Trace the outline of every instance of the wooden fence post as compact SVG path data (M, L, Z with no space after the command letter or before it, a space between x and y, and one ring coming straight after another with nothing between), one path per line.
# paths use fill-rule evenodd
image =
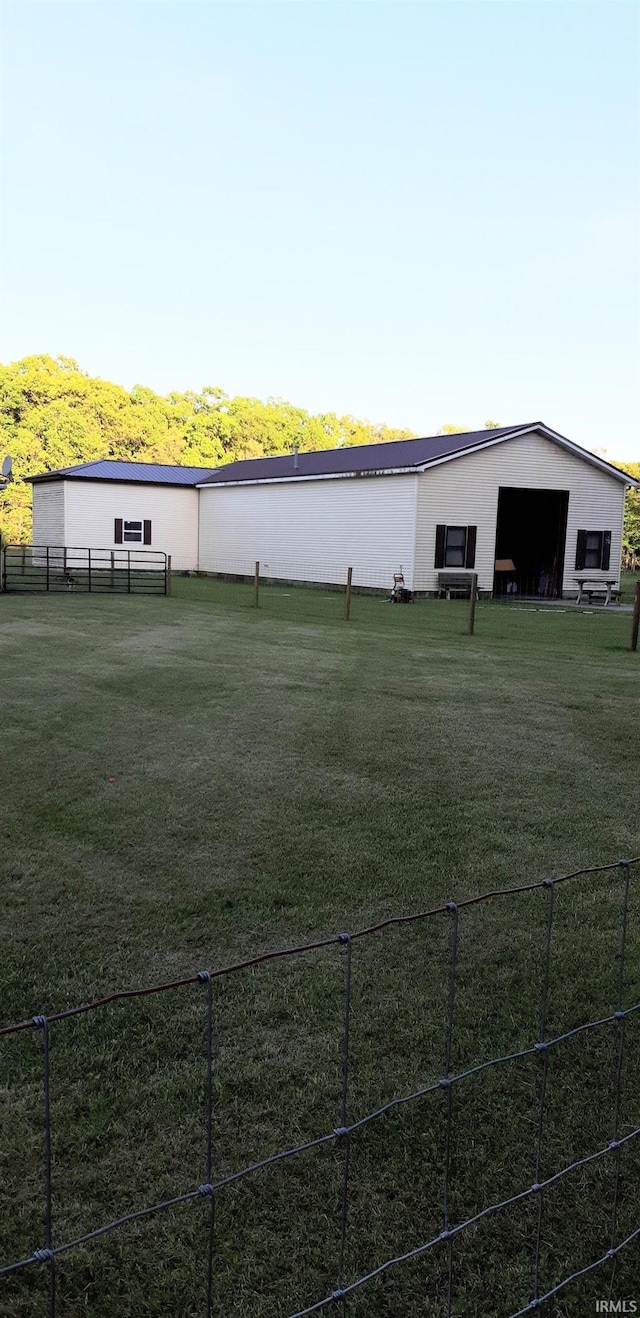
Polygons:
M473 636L475 623L475 614L477 595L477 586L478 576L475 571L472 575L470 599L469 604L468 627L468 634Z
M253 594L253 608L259 608L259 583L260 565L259 561L255 561L255 565Z
M172 557L173 556L169 555L166 561L166 593L169 597L171 594L171 581L172 561Z
M351 566L349 566L347 574L347 579L345 592L344 611L344 620L349 622L350 614L350 610L352 586L352 576L353 570Z
M638 638L640 627L640 580L636 585L632 627L631 650L635 652L638 646Z

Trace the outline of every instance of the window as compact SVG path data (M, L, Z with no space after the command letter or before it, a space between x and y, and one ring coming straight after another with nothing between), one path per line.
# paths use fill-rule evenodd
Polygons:
M447 527L445 538L445 554L444 565L447 567L465 567L467 531L467 527Z
M602 532L587 532L585 544L585 560L584 564L585 568L591 568L600 569L602 556L602 542L603 536Z
M576 570L608 571L610 563L611 531L578 530L575 566Z
M475 564L476 540L477 527L473 526L449 526L441 524L436 527L436 539L435 568L474 568Z
M116 517L114 525L114 544L139 544L152 545L152 524L150 520L126 520Z

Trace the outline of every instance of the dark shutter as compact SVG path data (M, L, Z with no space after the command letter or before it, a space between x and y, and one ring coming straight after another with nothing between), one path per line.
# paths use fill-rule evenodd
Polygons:
M611 532L606 530L603 534L601 568L605 571L609 571L610 562L611 540Z
M446 526L440 524L436 526L435 568L440 568L444 567L445 553L445 548Z
M150 520L145 520L143 526L143 543L146 545L150 545L152 541L151 534L152 524Z
M123 519L116 518L114 528L114 543L119 544L123 544Z
M586 540L587 534L586 530L579 530L577 536L577 543L575 565L575 570L582 570L585 568L586 546Z
M467 529L465 567L472 570L475 566L476 545L477 531L476 526L469 526Z

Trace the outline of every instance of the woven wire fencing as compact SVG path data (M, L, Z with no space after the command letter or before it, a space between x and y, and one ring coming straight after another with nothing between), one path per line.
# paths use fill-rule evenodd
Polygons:
M38 1053L43 1235L24 1256L2 1260L0 1279L5 1286L36 1274L45 1284L45 1311L51 1316L87 1311L59 1298L66 1262L106 1237L121 1236L138 1255L143 1247L135 1229L149 1219L161 1220L171 1238L178 1209L198 1213L198 1230L190 1241L202 1297L196 1308L179 1310L207 1315L269 1313L298 1318L311 1314L468 1314L473 1281L468 1262L480 1230L494 1228L480 1243L479 1311L514 1318L539 1308L598 1272L598 1296L616 1296L618 1267L640 1241L637 1171L640 1129L636 1088L624 1085L631 1033L640 1005L634 877L640 876L640 856L462 900L294 947L279 949L167 983L117 993L46 1015L41 1013L0 1030L4 1049L18 1039L32 1041ZM65 1177L56 1178L53 1057L64 1033L82 1024L95 1036L106 1016L126 1004L164 1003L185 992L194 1004L201 1043L197 1105L202 1136L201 1176L168 1197L141 1201L74 1234L60 1236L56 1224L64 1209ZM312 1101L305 1120L287 1107L281 1143L259 1148L265 1133L253 1110L250 1120L256 1157L233 1162L242 1117L236 1111L227 1127L216 1084L218 1068L225 1065L226 1037L220 1026L228 986L269 969L298 970L303 979L327 957L339 975L335 1025L339 1046L325 1053L336 1073L333 1119L322 1124ZM245 1234L259 1184L284 1233L275 1272L285 1270L298 1239L305 1268L296 1260L288 1295L246 1278L247 1261L228 1247L224 1195L249 1189L237 1207ZM612 917L611 958L593 969L608 1003L605 1010L585 1012L584 996L571 997L571 978L553 982L557 958L573 945L577 910L572 900L559 912L560 901L582 881L596 922ZM526 901L527 945L519 981L509 951L515 936L504 909ZM302 1162L303 1206L321 1209L307 1221L288 1190L268 1179ZM487 949L492 989L483 1001L464 966L478 946ZM252 997L235 1001L230 1026L244 1050ZM292 980L284 992L290 1026L305 1031ZM258 1109L274 1102L272 1075L254 1076ZM325 1055L315 1042L295 1075L300 1113L311 1056ZM120 1056L112 1024L107 1027L109 1069L127 1069L131 1059ZM592 1085L577 1108L581 1056L590 1051ZM411 1001L402 1026L393 1008L400 980ZM568 1218L579 1229L567 1248L553 1249ZM146 1026L139 1041L151 1073L157 1064ZM149 1312L177 1312L161 1293L149 1297ZM267 996L274 1040L283 1017L274 996ZM409 1276L415 1301L398 1301L393 1287ZM373 994L358 981L359 963L372 970ZM488 1082L489 1090L466 1104L460 1100L475 1085ZM394 965L385 967L382 952L387 939L394 939ZM111 1116L108 1107L99 1116L92 1155L99 1157L100 1122ZM567 1028L552 1030L561 995ZM587 1112L595 1107L601 1138L593 1139ZM380 1224L390 1198L396 1200L390 1227ZM231 1131L231 1160L222 1151L222 1130ZM505 1045L485 1056L485 1037ZM507 1013L498 1014L505 989L512 997ZM272 1067L276 1073L276 1047L267 1041ZM464 1163L467 1183L463 1193L457 1183ZM324 1167L308 1160L328 1153ZM152 1076L142 1098L151 1103ZM385 1037L389 1045L386 1060L379 1049ZM569 1054L569 1073L557 1071ZM367 1066L367 1037L374 1048Z
M362 566L350 569L342 563L298 560L279 561L272 558L258 562L240 558L216 559L216 570L190 578L175 577L173 585L174 594L233 608L258 609L266 614L284 618L341 622L365 600L374 616L389 601L397 568L391 565L386 573ZM350 604L346 602L347 584L351 577Z
M199 574L173 574L173 593L182 598L228 608L260 611L263 615L298 621L341 623L350 620L365 624L380 624L412 632L430 624L435 611L439 621L466 628L473 577L471 570L432 572L420 578L390 559L386 569L361 563L348 566L334 560L319 561L270 559L254 562L246 558L216 559L216 571ZM545 578L519 576L517 580L496 581L493 593L481 588L478 596L481 609L495 605L508 605L516 609L542 609L560 615L577 608L578 584L568 598L560 599ZM579 609L617 614L620 602L628 607L633 597L632 585L624 578L621 593L615 592L609 602L606 589L585 597Z
M366 623L380 622L414 628L428 620L428 604L453 602L432 600L434 592L409 588L414 584L408 573L405 578L401 565L390 560L388 569L384 570L362 563L351 566L329 559L323 562L299 560L280 561L272 558L258 562L237 558L216 560L216 570L198 575L174 575L172 589L178 597L233 609L258 610L262 616L286 620L341 624L350 620ZM453 613L468 609L472 575L467 572L468 584L455 592Z

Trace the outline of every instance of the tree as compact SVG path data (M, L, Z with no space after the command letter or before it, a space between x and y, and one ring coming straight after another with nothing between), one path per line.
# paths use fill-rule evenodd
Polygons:
M391 442L398 440L415 438L415 432L407 429L398 429L390 428L383 424L376 424L366 421L361 421L351 416L345 416L341 418L336 418L341 436L339 442L345 446L353 446L376 443Z
M640 553L640 488L631 487L626 491L623 533L623 549L628 552ZM640 480L640 463L628 463L615 462L612 464L637 480Z
M279 398L230 397L218 386L206 385L201 392L172 392L164 397L139 384L130 390L98 378L88 376L72 358L39 354L0 368L0 460L9 453L14 459L14 479L0 494L0 531L6 541L28 542L31 535L31 490L22 477L102 458L171 463L212 468L240 458L318 449L412 437L410 432L330 413L315 416Z

